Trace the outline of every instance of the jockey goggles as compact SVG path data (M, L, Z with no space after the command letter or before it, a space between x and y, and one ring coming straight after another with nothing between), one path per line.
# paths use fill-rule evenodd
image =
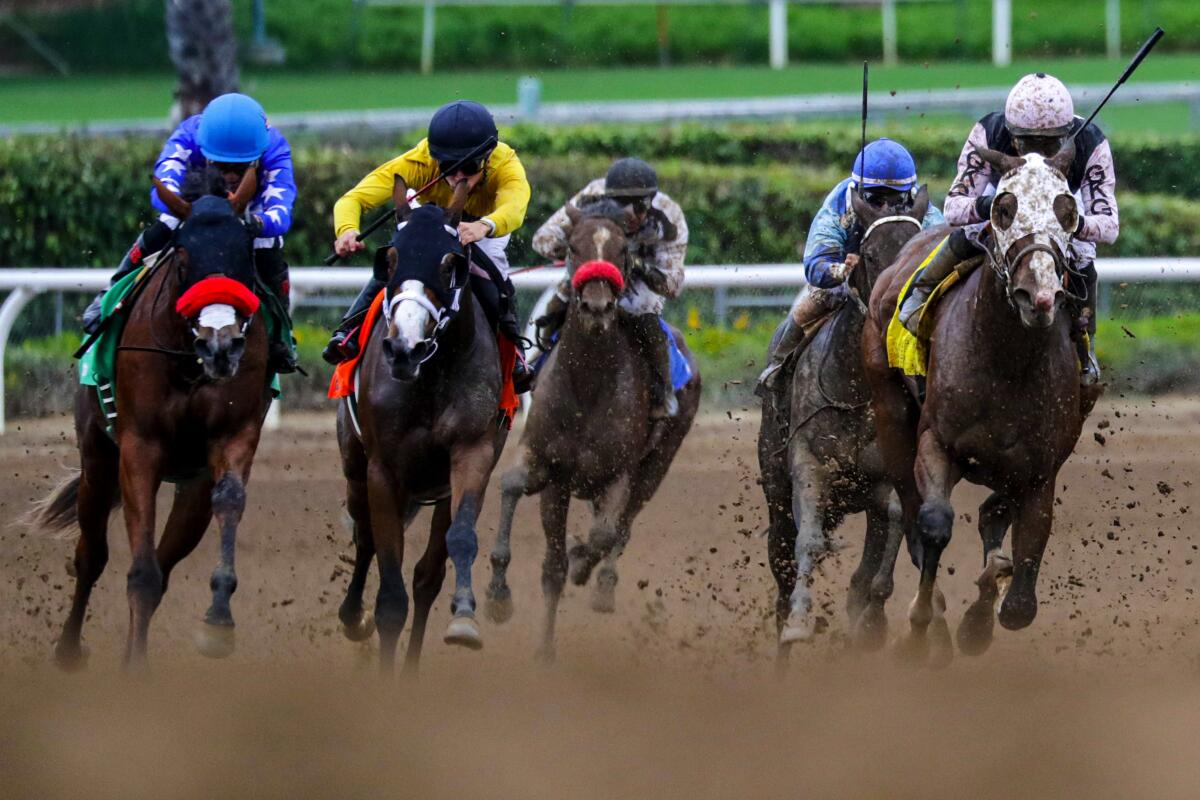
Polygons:
M438 164L439 173L444 177L448 177L460 173L468 176L472 176L482 172L485 162L484 158L475 158L464 160L455 160L439 161Z
M618 196L612 198L615 202L624 207L628 207L638 214L645 214L650 207L656 193L646 195Z
M886 206L898 206L904 203L909 197L909 192L881 187L866 187L861 190L860 195L865 202L876 208L882 208Z

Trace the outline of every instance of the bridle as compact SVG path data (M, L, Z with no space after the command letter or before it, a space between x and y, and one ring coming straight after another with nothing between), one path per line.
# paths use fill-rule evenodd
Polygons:
M408 289L385 299L386 320L392 320L398 306L404 302L415 302L430 314L434 321L433 329L418 344L426 345L426 352L417 363L417 366L423 365L435 355L438 349L438 336L457 316L461 308L463 290L469 282L471 245L464 249L463 262L465 267L455 270L451 288L452 298L449 304L440 306L432 302L426 294L423 284L421 289Z
M1014 310L1019 310L1014 295L1012 278L1018 267L1026 257L1036 252L1045 252L1053 259L1056 273L1062 283L1065 296L1073 302L1084 302L1086 298L1075 294L1067 288L1069 281L1062 281L1064 276L1075 277L1082 281L1082 274L1070 267L1060 246L1052 238L1050 243L1034 240L1017 251L1015 255L1011 255L1007 252L997 254L996 249L1000 246L994 231L990 242L983 249L989 265L998 278L1007 301Z
M922 221L911 215L905 214L892 214L880 218L871 223L865 230L859 242L859 252L865 246L872 234L885 225L896 223L906 223L915 226L919 232L923 226ZM853 286L849 286L849 295L855 302L861 313L865 316L868 310L865 302L862 298L859 291Z

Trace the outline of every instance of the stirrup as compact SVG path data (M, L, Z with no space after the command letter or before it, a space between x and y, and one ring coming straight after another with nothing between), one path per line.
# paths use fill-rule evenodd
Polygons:
M922 296L920 288L915 288L901 306L898 316L903 327L915 336L919 334L917 328L921 318L921 309L928 301L929 295Z

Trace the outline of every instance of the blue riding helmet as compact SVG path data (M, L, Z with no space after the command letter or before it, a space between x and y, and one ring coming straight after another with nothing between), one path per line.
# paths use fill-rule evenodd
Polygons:
M470 157L478 160L497 143L498 133L492 114L482 105L468 100L459 100L447 104L438 109L430 120L427 138L430 153L437 162L454 162Z
M269 138L265 112L259 103L247 95L236 93L228 93L213 99L203 111L197 135L198 144L203 155L212 162L240 164L253 162L260 158L268 148Z
M903 192L911 191L917 184L917 172L915 162L910 153L899 142L886 138L881 138L866 145L865 150L856 157L851 177L855 184L863 188L879 187L892 189Z

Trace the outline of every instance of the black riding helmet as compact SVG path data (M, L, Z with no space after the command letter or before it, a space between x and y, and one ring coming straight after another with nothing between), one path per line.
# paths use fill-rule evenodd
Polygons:
M605 191L606 195L617 200L635 198L650 199L658 192L657 176L655 170L646 162L637 158L627 157L616 161L607 172L605 182Z
M442 106L431 118L427 137L430 154L439 164L448 167L463 159L479 164L498 141L498 132L492 116L484 106L474 101L458 100ZM463 167L471 167L470 162Z

